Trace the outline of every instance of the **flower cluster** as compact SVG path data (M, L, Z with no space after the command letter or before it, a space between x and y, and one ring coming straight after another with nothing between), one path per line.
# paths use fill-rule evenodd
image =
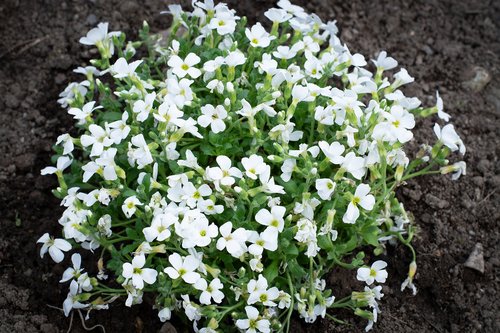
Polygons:
M72 254L73 267L66 269L60 282L71 284L64 308L66 315L73 309L103 309L122 295L127 306L140 303L145 293L153 295L160 320L169 320L173 311L183 313L200 333L236 329L250 333L288 330L294 309L307 323L329 315L328 308L348 308L369 321L367 331L377 319L382 286L388 276L385 261L372 259L384 252L388 243L401 242L410 248L415 228L395 194L396 188L415 176L453 172L453 180L465 173L465 162L449 163L448 158L455 150L464 155L465 147L452 124L435 125L436 143L426 144L410 159L403 147L412 140L416 119L436 114L444 124L450 119L438 94L436 106L424 108L416 97L406 97L400 88L414 79L402 68L389 79L383 72L396 68L398 62L382 51L370 65L361 54L353 54L338 38L335 22L325 22L286 0L264 13L269 22L246 27L246 20L222 3L193 1L193 11L185 12L178 4L169 7L174 20L168 37L151 34L145 23L137 41L127 43L123 32L109 32L107 23L100 24L79 41L83 44L97 47L101 57L74 71L85 76L85 81L70 83L58 101L75 118L78 135L63 134L56 140L54 166L43 169L42 174L56 174L60 185L54 192L66 209L59 221L63 238L54 239L47 233L40 238L42 257L47 251L57 264L64 259L64 253L76 249L91 251L88 258L97 262L98 272L94 277L84 271L79 253ZM364 289L342 296L326 286L325 277L334 266L358 271L352 277L366 283ZM413 260L405 286L412 288L416 265ZM361 248L373 250L367 260Z

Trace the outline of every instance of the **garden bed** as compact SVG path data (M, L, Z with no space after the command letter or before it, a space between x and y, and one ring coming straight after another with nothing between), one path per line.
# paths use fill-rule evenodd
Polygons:
M323 19L337 19L342 38L353 52L360 52L372 58L384 48L417 80L406 91L421 98L425 105L433 105L433 100L423 99L439 88L445 104L467 147L468 175L455 182L446 177L426 177L412 182L398 194L414 217L420 229L415 244L418 256L417 295L399 292L399 285L406 275L410 257L405 247L390 248L385 259L389 264L389 278L383 292L387 295L381 303L382 314L373 332L453 332L465 329L480 332L497 332L500 328L500 315L498 302L500 259L498 223L500 219L499 201L500 173L498 158L500 147L500 58L499 27L494 26L500 19L500 6L491 1L469 1L465 4L443 1L383 1L367 4L363 1L301 1L308 11L320 14ZM1 28L0 53L0 87L3 93L0 102L0 210L0 332L64 332L70 323L61 312L46 305L60 306L67 290L57 283L65 267L40 260L35 245L37 238L46 231L58 234L58 220L62 210L49 190L55 186L55 179L40 176L39 170L49 164L50 148L58 134L71 129L72 120L56 103L58 93L76 76L71 70L92 56L78 42L79 38L100 21L109 21L112 29L134 35L145 18L155 30L167 29L170 17L158 14L167 4L148 0L139 6L135 1L37 1L5 0L0 7ZM93 313L88 325L103 324L109 332L157 332L162 326L146 298L143 305L129 309L117 304L107 312ZM323 319L310 327L295 320L295 331L345 332L362 330L365 325L348 314L340 313L337 317L353 323L355 327L341 326ZM229 1L230 6L254 22L272 5L272 1ZM484 274L463 266L477 242L484 248ZM336 293L341 296L351 289L352 278L333 271L328 282ZM432 142L432 121L428 120L415 135ZM84 332L77 319L72 332Z

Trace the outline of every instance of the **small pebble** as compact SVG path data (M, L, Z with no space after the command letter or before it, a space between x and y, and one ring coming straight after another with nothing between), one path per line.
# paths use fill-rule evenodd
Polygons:
M475 66L472 70L472 78L468 80L463 82L463 86L468 89L470 89L475 92L479 92L482 91L485 86L491 81L492 77L490 73L485 69L479 66Z
M158 333L177 333L177 331L175 327L169 322L167 322L163 324Z
M481 243L476 243L476 244L474 248L469 256L467 260L464 264L465 267L475 270L479 272L484 273L484 262L483 247Z

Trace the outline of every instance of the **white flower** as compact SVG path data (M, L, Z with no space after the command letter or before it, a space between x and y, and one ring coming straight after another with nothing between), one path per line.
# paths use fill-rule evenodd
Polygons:
M401 86L406 84L411 83L414 81L414 78L409 75L406 69L402 68L398 73L394 74L395 81L393 82L392 87L395 89Z
M118 179L115 168L116 165L114 159L117 152L117 148L110 148L103 152L100 157L95 160L95 162L103 171L102 175L105 180L112 181Z
M276 250L278 246L278 230L275 228L266 228L263 232L259 233L255 231L251 232L249 239L249 241L253 244L249 246L249 252L254 255L257 256L261 255L264 249L272 252Z
M81 268L81 258L80 254L76 253L74 253L71 257L71 259L73 266L68 268L64 271L61 279L59 282L61 283L66 282L72 279L78 280L78 279L81 274L83 270Z
M177 217L169 213L159 214L154 217L151 226L143 229L143 233L145 237L146 241L151 242L155 240L155 239L160 242L170 237L171 233L169 227L178 221Z
M325 299L323 299L321 303L315 305L314 308L314 313L316 316L320 316L323 318L325 318L327 308L331 306L333 303L335 299L334 295Z
M112 234L111 225L112 227L112 220L110 214L106 214L101 217L100 217L98 221L97 228L100 234L106 237L110 237Z
M263 275L259 274L257 281L253 279L248 282L247 286L247 290L250 295L249 296L247 302L250 305L259 302L266 306L276 306L277 304L273 301L277 299L279 295L279 291L277 287L273 287L268 290L268 282Z
M87 45L95 45L99 42L101 42L107 38L114 36L118 36L122 33L120 32L112 32L108 33L108 24L109 23L105 22L103 23L99 23L97 27L90 30L85 37L80 38L79 42L82 44Z
M198 124L205 128L210 125L212 132L217 133L223 132L226 127L224 120L227 116L227 113L223 105L219 105L215 107L211 104L207 104L202 107L201 108L202 115L198 117Z
M92 123L89 127L90 135L85 134L81 136L80 140L83 147L93 146L90 153L90 156L100 156L105 148L110 146L115 142L109 137L109 133L106 130L99 126Z
M292 18L292 15L290 14L285 10L277 8L271 8L264 13L265 16L274 23L274 22L281 23L285 22Z
M245 306L245 311L248 319L238 319L236 322L236 326L241 330L245 330L246 333L256 333L258 332L267 333L271 332L270 328L270 324L269 320L265 319L260 319L259 312L255 307L249 306Z
M199 273L195 272L200 264L199 260L195 257L191 255L186 256L184 259L177 253L174 253L169 256L169 261L172 267L168 267L164 269L164 272L169 275L169 277L173 279L178 279L180 276L187 284L193 284L197 282L201 278Z
M215 89L219 94L223 94L224 90L224 82L216 79L212 80L207 84L207 89L209 89L212 94Z
M345 169L347 171L352 174L353 177L359 180L364 176L366 172L365 163L365 159L356 155L354 152L350 152L348 153L347 153L341 165L341 168Z
M148 146L142 134L139 134L131 138L131 142L129 142L128 152L127 154L130 165L133 166L136 164L138 169L141 169L150 164L154 161Z
M462 161L455 163L451 165L445 166L440 169L441 174L446 174L451 172L455 172L454 173L451 178L453 179L451 180L455 180L459 179L462 174L466 176L466 162Z
M61 202L61 206L63 206L68 207L73 206L74 202L77 198L79 194L78 191L79 191L79 187L72 187L67 190L67 195L63 198Z
M254 47L259 47L264 48L268 46L269 46L270 42L276 38L275 36L270 36L260 23L258 23L251 27L251 29L246 28L245 33L246 36L250 42L250 44Z
M281 8L294 16L298 18L305 19L308 15L301 6L294 5L288 0L281 0L277 2L277 6Z
M63 155L67 155L74 151L74 144L73 139L70 135L66 133L66 134L59 135L56 141L56 145L61 145L59 144L63 143Z
M391 57L387 57L387 52L385 51L381 51L383 52L380 52L377 58L377 60L372 60L372 62L376 65L377 69L388 70L395 68L398 64L398 63L395 59Z
M219 182L223 185L228 186L234 185L235 181L234 177L241 178L243 173L237 168L231 166L232 162L227 156L221 155L216 158L216 161L219 167L214 167L208 168L208 176L213 180Z
M318 144L319 147L332 164L340 164L344 161L344 157L342 155L345 150L345 148L343 145L336 141L329 144L325 141L320 141Z
M328 125L333 125L334 121L335 115L333 111L333 106L329 105L325 107L321 106L317 106L315 109L315 113L314 117L316 121L317 121L321 124Z
M400 290L404 291L407 287L411 289L414 296L417 294L417 289L413 282L413 279L415 275L417 267L416 261L412 261L410 264L409 268L408 277L402 282Z
M314 211L317 206L321 203L318 199L314 198L307 198L303 197L301 202L295 202L294 213L297 214L301 214L308 219L312 220L314 217Z
M101 74L101 73L96 67L92 66L87 66L85 67L78 67L78 68L73 70L74 73L77 73L82 74L86 76L100 76Z
M270 228L274 228L280 232L282 232L284 227L284 216L286 212L286 208L281 206L273 206L270 211L264 208L258 211L254 219L259 223Z
M216 17L212 18L209 23L208 27L213 30L215 29L219 35L232 34L235 30L236 24L235 20L235 16L229 11L222 11L217 13Z
M203 69L205 72L206 73L212 73L216 71L217 69L221 68L221 66L225 64L225 58L221 56L217 56L215 59L211 60L208 61L203 64Z
M127 298L125 302L125 305L129 307L136 304L141 304L142 302L143 291L135 288L132 284L132 280L130 280L123 284L122 285L127 293Z
M188 75L194 79L198 78L201 74L200 70L194 67L196 65L202 60L194 53L189 53L183 61L178 55L174 55L169 59L168 64L172 69L172 72L180 78L182 78Z
M284 160L284 161L281 167L281 171L282 171L281 177L283 181L288 182L291 178L293 172L296 165L296 160L291 158Z
M195 303L191 301L190 300L189 295L181 295L182 300L183 299L182 303L181 303L187 317L190 321L194 321L196 323L201 317L201 312L199 307L200 306Z
M72 161L68 156L61 156L57 159L56 166L57 167L52 167L50 166L45 168L41 170L41 175L44 175L58 173L62 173L67 167L71 165Z
M220 251L226 249L233 257L238 258L246 252L247 248L245 243L248 239L249 232L243 228L239 228L231 232L232 228L232 222L228 221L218 228L221 236L217 241L216 248Z
M333 193L335 189L336 185L331 179L325 178L327 179L317 179L315 185L319 195L321 199L326 200L330 200Z
M314 222L307 218L301 218L297 223L297 227L298 227L296 235L294 237L298 242L302 243L307 244L308 248L305 254L309 257L315 257L319 249L317 245L317 240L316 236L317 228Z
M82 109L73 107L68 110L68 114L73 115L73 119L79 120L78 124L85 124L90 118L91 120L91 115L94 110L100 109L103 107L101 106L95 106L96 101L92 101L87 103L81 108Z
M438 91L436 91L436 97L437 101L436 102L436 106L438 113L438 117L446 122L448 122L451 116L448 113L444 112L443 103L443 101L441 97L440 96Z
M107 128L111 130L109 134L109 137L113 140L115 144L120 144L122 140L123 140L128 137L129 133L130 133L131 129L127 124L127 121L129 117L128 111L124 111L122 115L121 120L118 120L111 123L107 124Z
M104 23L99 23L97 27L92 29L87 33L85 37L80 38L79 42L84 45L96 45L100 51L104 53L107 58L110 58L114 53L114 45L111 39L114 36L118 36L122 33L118 31L108 33L108 23L106 22Z
M218 228L214 223L210 224L207 218L203 217L204 218L197 219L195 223L188 224L182 223L186 226L180 228L177 232L179 236L183 237L182 248L191 248L196 246L200 247L204 247L209 245L213 238L215 238L218 234Z
M146 262L145 255L141 254L142 255L137 255L132 259L132 263L124 263L122 268L123 270L122 276L127 280L130 279L132 280L132 284L135 288L140 289L144 289L144 283L150 284L154 284L156 280L158 273L155 269L147 268L143 268Z
M135 213L137 208L135 207L142 204L136 196L132 196L125 199L125 200L122 206L122 210L125 215L129 218Z
M387 267L387 263L381 260L377 260L369 267L362 267L357 270L357 279L360 281L364 281L367 285L371 285L375 281L379 283L385 283L388 275L387 271L384 269Z
M399 105L395 105L391 107L390 113L386 112L383 113L387 121L379 123L376 125L373 131L373 138L388 141L392 144L397 141L401 143L405 143L409 141L413 138L413 133L409 130L414 128L415 124L414 116Z
M79 301L79 297L78 297L80 293L79 286L77 282L73 280L70 285L69 292L67 296L67 297L63 303L63 309L66 317L68 317L71 310L74 309L82 309L88 307L88 305L80 303Z
M224 287L219 278L213 279L208 285L206 279L201 278L194 284L194 288L202 291L199 299L201 304L210 305L211 303L211 299L213 299L215 303L221 303L225 296L221 289Z
M179 134L179 140L185 133L189 133L194 136L198 138L203 138L203 136L199 133L198 128L196 125L198 123L191 117L186 120L180 118L177 122L179 127L179 130L175 133L173 134ZM173 140L172 137L171 140Z
M262 157L254 154L253 154L248 157L246 157L242 158L241 162L245 170L245 175L250 178L256 180L258 175L262 174L266 169L266 165Z
M254 258L250 259L249 264L252 271L257 272L259 273L263 271L264 267L261 261L262 257L261 255L259 256L255 256Z
M116 78L120 78L133 77L137 76L135 72L137 68L143 61L144 60L138 60L128 64L126 59L122 57L121 56L110 68L111 72L113 73L113 77Z
M179 81L174 77L167 80L167 92L168 90L167 100L169 100L173 103L179 108L182 109L185 105L189 105L193 99L193 94L192 90L190 86L195 81L184 78Z
M464 155L466 151L465 145L459 136L456 132L452 124L447 124L442 128L436 123L434 126L434 131L438 139L453 152L454 151L459 150L462 155Z
M165 307L158 312L158 316L161 322L166 322L166 321L171 319L171 317L172 309Z
M90 83L88 80L80 82L73 82L68 85L59 95L60 98L56 101L64 108L65 108L70 104L78 97L83 97L87 94Z
M227 66L232 67L237 67L235 66L243 65L246 61L246 57L241 51L237 50L230 52L229 53L225 58L224 60Z
M153 114L154 118L161 123L166 123L168 128L172 124L176 125L182 123L180 121L184 113L178 109L178 108L175 104L171 104L166 101L160 105L158 109L158 113Z
M197 208L203 213L207 215L221 214L224 210L224 206L222 205L215 205L215 204L212 199L207 199L205 200L199 200L197 204Z
M196 157L191 150L187 149L185 153L186 159L184 160L179 160L177 161L178 165L182 166L196 170L201 168L199 165Z
M197 188L190 182L184 184L182 189L183 193L182 197L182 201L185 201L189 207L194 208L197 206L198 202L203 200L203 197L206 197L212 194L211 188L206 184L202 184Z
M262 54L262 59L263 60L254 62L254 67L258 69L259 73L261 74L265 72L267 74L274 75L279 64L275 61L277 60L272 59L271 55L267 53Z
M354 194L349 204L346 212L343 217L343 223L354 224L360 215L358 205L368 211L372 210L375 203L375 198L373 195L369 194L370 190L370 186L366 184L360 184L356 189Z
M260 174L259 175L259 179L262 185L262 191L269 194L285 194L285 192L283 186L277 185L275 183L274 179L271 175L271 169L269 165L266 165L264 171Z
M51 237L48 233L46 233L38 239L36 243L41 243L43 244L40 251L40 257L42 258L48 252L51 257L56 263L60 263L64 258L64 252L70 251L72 247L70 243L63 239L55 239Z
M253 119L255 116L261 109L257 107L254 108L244 99L241 100L242 105L242 109L236 112L236 114L238 114L244 117L251 119Z
M269 135L272 139L276 139L280 142L288 143L291 141L296 141L300 140L303 136L303 131L294 131L295 124L289 121L284 124L277 125L270 130Z
M146 95L143 100L138 100L134 102L133 107L133 112L137 114L137 120L141 122L144 122L149 116L153 107L153 103L154 103L156 97L156 93L154 92L152 93L146 94Z

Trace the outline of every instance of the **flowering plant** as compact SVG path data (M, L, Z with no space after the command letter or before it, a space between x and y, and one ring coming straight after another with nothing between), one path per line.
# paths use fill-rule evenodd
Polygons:
M169 6L174 20L168 37L151 34L145 22L138 41L127 43L123 32L109 32L107 23L100 24L79 41L83 44L96 46L101 56L87 67L74 70L86 76L86 81L70 83L58 100L77 121L78 135L63 134L56 140L54 166L43 169L42 174L56 174L60 186L53 191L66 209L59 221L64 237L55 239L47 233L40 238L42 258L47 251L58 264L71 249L90 250L89 260L97 263L98 273L85 272L80 253L71 254L72 266L65 271L60 282L70 282L70 291L63 305L66 316L73 309L102 309L123 295L127 307L141 302L144 293L154 295L154 305L161 321L169 320L173 310L184 314L198 332L226 331L232 328L248 332L288 331L294 309L308 323L326 315L329 308L347 308L368 321L367 331L376 322L387 265L383 260L368 262L362 249L371 249L370 258L384 253L387 243L400 242L409 247L414 257L403 285L416 291L413 281L416 269L415 254L411 244L416 229L394 191L410 179L422 175L454 172L453 180L465 173L465 162L448 163L451 152L465 153L465 147L451 124L433 127L438 140L432 146L424 144L411 160L403 149L412 139L416 119L436 114L444 122L450 121L438 93L436 106L424 108L416 97L406 97L399 88L414 79L402 68L390 79L383 73L398 66L395 60L382 51L373 62L374 73L362 55L353 53L338 39L335 22L326 22L285 0L264 14L273 23L269 32L259 23L246 28L246 21L225 5L193 0L193 12L186 12L176 5ZM327 289L324 278L334 266L358 271L353 276L367 285L338 300L334 290Z

